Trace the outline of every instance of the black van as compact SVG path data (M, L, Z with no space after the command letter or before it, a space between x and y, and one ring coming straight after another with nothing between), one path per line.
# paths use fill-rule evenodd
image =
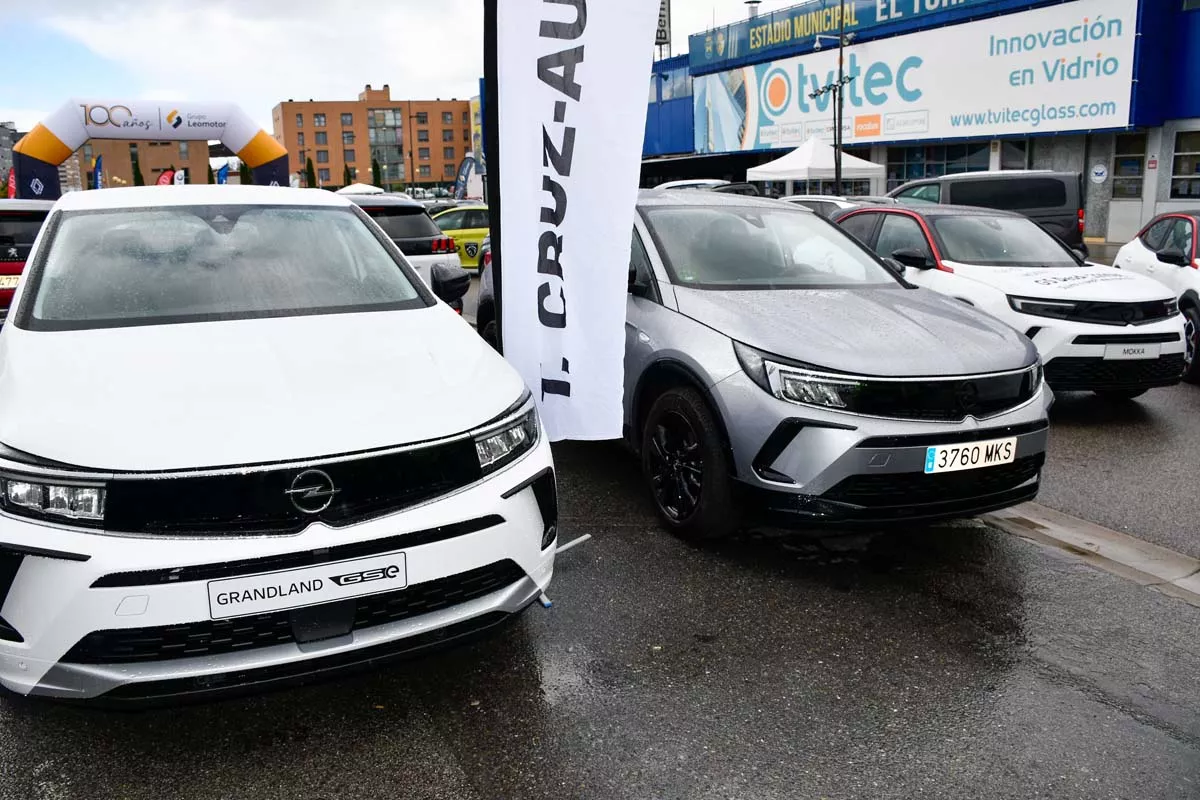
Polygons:
M1030 218L1061 239L1070 247L1086 254L1087 249L1083 241L1084 219L1082 175L1078 173L1043 171L1010 170L998 172L981 172L957 174L909 182L890 192L889 196L903 203L922 202L974 206L1017 212Z

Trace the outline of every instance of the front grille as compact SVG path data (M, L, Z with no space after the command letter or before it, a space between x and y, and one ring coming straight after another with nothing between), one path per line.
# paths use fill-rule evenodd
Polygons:
M1180 380L1184 369L1184 354L1172 354L1153 359L1131 360L1105 360L1098 358L1062 357L1053 359L1045 365L1045 378L1052 388L1062 391L1143 388L1175 384Z
M1166 333L1146 334L1119 334L1105 335L1089 334L1076 336L1072 344L1081 345L1134 344L1151 343L1169 343L1181 341L1181 334L1177 332L1170 332Z
M947 379L932 378L920 381L891 381L867 378L858 380L861 386L855 393L851 410L859 414L924 421L959 421L969 415L979 418L994 416L1021 405L1031 399L1038 389L1033 381L1034 369L1007 374L958 377Z
M849 476L823 495L823 499L866 507L913 506L981 498L1014 489L1038 475L1044 461L1044 453L1015 460L1012 464L942 474L906 473L859 475Z
M407 451L319 465L337 490L331 505L316 515L299 511L288 492L304 468L288 467L226 475L110 481L107 488L105 528L111 531L179 536L278 535L297 533L316 520L338 528L405 509L470 484L482 477L473 440L465 439Z
M1136 325L1145 324L1169 318L1176 312L1171 309L1173 301L1156 300L1152 301L1125 303L1119 302L1078 302L1066 319L1073 321L1110 325Z
M295 642L290 611L279 611L225 620L208 620L187 624L150 628L99 631L86 635L62 660L67 663L86 664L115 664L215 656ZM353 631L398 621L458 605L509 586L525 577L524 571L510 559L477 569L393 592L357 598Z

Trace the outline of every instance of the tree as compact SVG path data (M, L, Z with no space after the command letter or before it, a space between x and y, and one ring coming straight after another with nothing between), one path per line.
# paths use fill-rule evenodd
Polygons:
M142 171L141 173L139 161L135 159L133 163L133 185L138 186L145 186L145 181Z
M382 181L381 168L377 159L372 159L372 181L374 186L382 186Z
M343 182L343 186L348 186L352 184L353 180L350 170L349 165L344 165Z
M213 169L210 163L207 169L207 180L209 185L215 184L216 182Z
M240 161L239 174L239 180L242 185L253 185L253 177L251 169L245 161Z
M313 162L311 158L307 158L306 161L305 173L306 185L309 188L317 188L318 184Z

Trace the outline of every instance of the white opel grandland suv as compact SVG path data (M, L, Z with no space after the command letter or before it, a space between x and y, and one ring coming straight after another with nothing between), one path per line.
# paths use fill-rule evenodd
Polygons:
M350 201L327 192L260 187L195 186L118 189L69 194L56 204L32 252L0 343L0 684L17 693L118 702L203 694L236 686L268 686L415 651L491 627L531 605L552 578L558 501L550 449L523 380L449 308L421 281L386 234Z

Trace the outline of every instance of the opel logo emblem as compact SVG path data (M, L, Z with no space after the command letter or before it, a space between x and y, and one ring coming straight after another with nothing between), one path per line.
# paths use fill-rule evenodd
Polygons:
M300 473L294 478L289 489L285 492L297 510L305 514L314 515L326 510L331 504L339 491L328 474L320 470L312 469Z
M956 396L961 409L967 412L975 410L978 405L978 388L974 382L965 382L960 384L956 391Z
M1126 307L1121 310L1121 319L1127 324L1132 324L1135 320L1137 316L1137 313L1134 308Z

